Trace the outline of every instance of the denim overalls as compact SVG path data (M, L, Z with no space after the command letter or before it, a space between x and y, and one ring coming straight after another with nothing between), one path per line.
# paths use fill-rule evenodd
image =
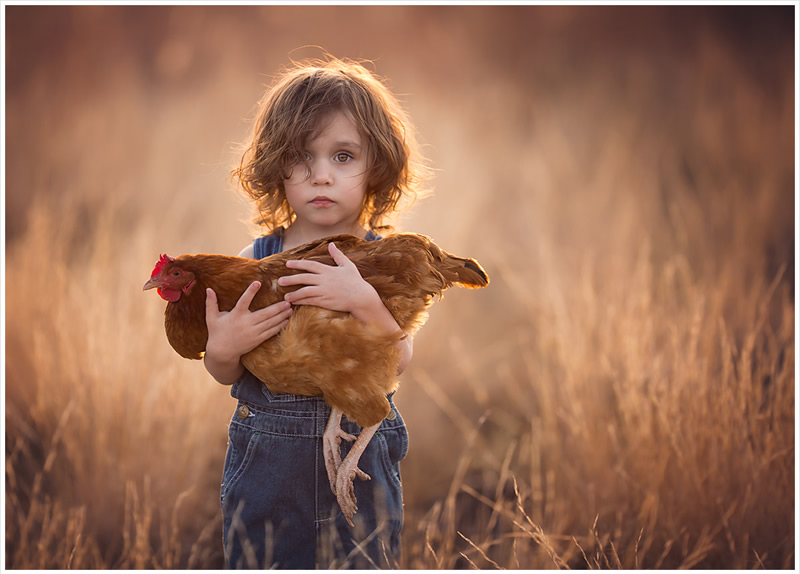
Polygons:
M274 394L247 370L233 385L230 394L239 401L229 427L229 439L221 489L225 560L227 568L390 568L395 566L399 553L403 508L399 462L405 457L408 447L408 437L403 420L389 396L392 409L363 453L358 466L371 477L370 481L354 480L358 511L354 517L355 528L348 526L329 484L320 441L331 411L322 398L288 394ZM254 257L259 259L282 251L282 236L278 232L254 240ZM343 416L342 429L357 436L361 428ZM342 459L352 444L342 441ZM374 240L379 237L370 232L366 239Z

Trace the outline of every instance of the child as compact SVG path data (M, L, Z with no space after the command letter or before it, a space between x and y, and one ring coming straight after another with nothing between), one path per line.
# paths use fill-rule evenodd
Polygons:
M394 567L397 563L403 515L399 462L407 452L408 440L403 420L394 405L360 459L359 467L371 480L354 480L358 509L352 528L339 509L325 469L322 435L331 411L321 398L274 393L241 366L240 356L279 333L291 315L291 306L308 304L347 313L390 332L401 330L372 287L361 278L354 264L332 244L330 252L337 265L327 266L305 261L290 261L286 265L305 272L280 281L304 286L286 296L285 301L251 313L247 308L261 285L252 283L231 312L219 312L215 292L207 290L208 343L204 361L207 369L218 382L232 386L231 395L240 401L231 422L221 492L225 557L227 567L327 568L332 567ZM262 258L313 240L344 233L376 240L387 216L398 210L399 201L416 196L420 172L411 127L395 98L377 78L358 63L333 59L325 62L307 62L288 70L266 93L261 103L252 140L233 174L258 207L256 222L269 231L241 250L240 257ZM409 336L401 340L401 373L412 356L413 342ZM361 428L343 419L342 431L357 435Z

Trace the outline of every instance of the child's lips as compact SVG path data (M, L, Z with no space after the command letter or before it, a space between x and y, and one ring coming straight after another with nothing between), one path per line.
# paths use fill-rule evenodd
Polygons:
M311 204L318 207L324 207L329 206L334 204L335 202L329 198L325 196L318 196L310 201Z

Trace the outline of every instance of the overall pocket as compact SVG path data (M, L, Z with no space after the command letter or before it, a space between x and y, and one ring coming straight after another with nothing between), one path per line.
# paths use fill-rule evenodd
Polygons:
M381 463L388 477L393 480L395 487L402 488L402 484L399 466L400 461L404 459L408 450L408 436L405 426L388 429L375 434L378 441Z
M253 459L256 444L261 434L260 432L250 427L234 421L230 423L228 448L226 455L221 488L221 501L223 501L247 469Z

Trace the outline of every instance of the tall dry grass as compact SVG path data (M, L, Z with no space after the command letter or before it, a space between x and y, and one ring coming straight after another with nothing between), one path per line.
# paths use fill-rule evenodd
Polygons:
M70 22L59 60L28 53L37 66L11 65L7 141L18 144L7 167L7 213L14 216L6 248L6 566L10 568L215 568L223 565L218 492L233 399L197 363L180 359L167 344L162 327L162 301L140 290L159 252L237 251L248 240L247 207L225 190L228 144L245 134L243 118L261 91L252 69L270 72L284 63L283 55L301 43L319 43L339 55L366 56L356 36L386 55L376 66L402 94L438 171L434 195L401 220L402 228L431 234L447 250L479 258L493 281L485 292L448 292L419 336L396 400L410 429L411 449L402 466L406 512L402 568L792 568L795 563L795 325L793 97L791 43L772 12L753 12L759 29L719 11L639 10L452 8L267 8L73 9L53 13L17 8L8 21L58 29L59 17ZM254 61L252 31L273 26L273 56ZM419 39L415 46L362 31L390 22ZM736 42L749 34L767 45L756 54ZM114 62L104 81L91 64ZM470 55L470 66L452 67L461 51ZM54 85L62 88L58 105L48 98ZM333 16L342 24L336 35L326 29ZM80 76L94 92L68 82ZM362 32L342 40L341 28ZM11 47L29 45L12 34Z

